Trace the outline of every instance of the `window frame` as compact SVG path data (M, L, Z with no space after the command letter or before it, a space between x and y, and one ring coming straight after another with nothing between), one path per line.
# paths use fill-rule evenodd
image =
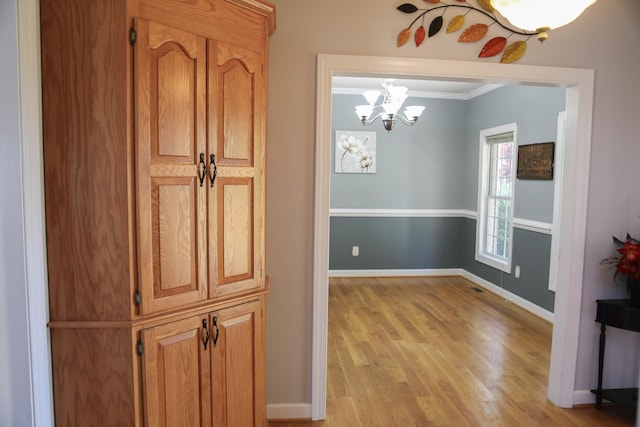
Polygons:
M476 238L475 257L477 261L507 273L511 273L513 246L514 237L513 232L515 193L517 158L517 123L511 123L504 125L486 129L480 131L479 146L478 209L476 221ZM487 141L492 137L506 133L513 133L513 154L511 158L511 188L510 207L508 215L509 224L508 229L508 246L506 258L496 256L486 251L489 206L488 205L492 161L491 156L491 144Z

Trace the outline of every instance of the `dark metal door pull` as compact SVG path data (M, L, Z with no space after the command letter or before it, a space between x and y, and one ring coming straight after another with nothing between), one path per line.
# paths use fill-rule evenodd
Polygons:
M203 340L204 346L204 350L206 350L210 337L210 332L208 328L207 321L206 319L203 319L202 323L202 327L204 332L204 336Z
M210 168L211 166L210 173L210 187L213 188L215 179L216 179L217 173L217 166L215 160L215 156L214 154L210 154Z
M200 187L203 187L204 180L206 175L206 170L205 157L204 153L200 153L199 157L198 174L200 183Z

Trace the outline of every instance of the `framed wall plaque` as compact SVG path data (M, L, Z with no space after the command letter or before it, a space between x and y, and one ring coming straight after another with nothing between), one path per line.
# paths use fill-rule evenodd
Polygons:
M553 180L553 175L555 142L546 142L518 146L517 175L517 179L542 180Z

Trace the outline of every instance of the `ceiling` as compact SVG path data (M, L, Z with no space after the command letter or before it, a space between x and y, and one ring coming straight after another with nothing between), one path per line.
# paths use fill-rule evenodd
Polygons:
M468 100L502 86L498 84L492 84L474 81L447 81L416 79L406 79L398 78L394 80L394 85L399 86L404 86L408 88L408 95L414 97L456 99ZM382 90L379 77L358 77L334 76L332 79L332 92L338 94L361 94L365 90Z

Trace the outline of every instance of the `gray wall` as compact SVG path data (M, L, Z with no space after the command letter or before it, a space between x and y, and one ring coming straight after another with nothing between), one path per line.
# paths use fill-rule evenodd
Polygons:
M549 263L551 244L551 235L514 228L514 248L512 256L512 265L521 267L520 278L475 261L476 220L466 218L424 218L332 217L330 223L330 270L397 270L448 269L461 268L549 311L554 312L555 293L548 290ZM360 254L356 257L351 255L353 245L359 246Z
M465 270L550 312L554 312L555 298L555 293L548 290L549 264L551 244L551 239L550 235L514 228L514 234L512 260L512 272L516 265L521 269L520 278L516 278L513 274L506 273L486 265L475 260L475 251L476 221L469 219L462 219L461 229L462 241L466 243L460 247L462 255L460 256L462 263L458 266Z
M519 145L556 140L558 112L565 110L566 89L560 88L518 86L505 86L468 101L454 100L408 99L405 105L422 104L428 108L413 128L397 123L391 132L386 132L379 122L363 127L353 112L353 106L363 101L358 95L333 95L332 104L333 151L335 160L335 130L364 130L377 132L377 169L375 174L350 174L336 173L332 165L331 208L476 210L477 196L480 130L511 123L517 123ZM425 218L403 217L382 218L333 216L330 222L330 270L392 270L462 268L551 312L554 306L554 293L548 290L548 282L551 236L518 229L514 230L513 268L520 266L522 275L518 278L475 261L475 220L460 218ZM552 223L554 181L516 180L514 217ZM356 257L351 255L351 246L359 246L360 254Z
M458 209L477 210L479 135L481 130L511 123L518 123L518 145L557 140L557 114L565 109L567 91L563 88L523 86L504 86L468 101L416 98L408 98L406 105L417 104L426 106L425 112L412 128L398 123L391 132L386 132L379 121L369 126L363 126L353 112L353 107L364 100L360 95L333 95L332 100L332 162L335 157L335 130L358 130L375 131L377 135L377 170L375 174L337 174L333 165L331 179L331 208ZM514 217L546 222L552 222L554 181L518 180L516 186Z
M335 159L335 130L360 131L375 131L377 143L376 174L350 174L336 173L332 164L331 187L331 208L406 209L421 209L462 208L464 204L463 195L464 175L452 165L458 165L468 149L465 139L464 119L467 107L465 101L441 100L418 98L408 98L404 105L425 105L426 109L416 124L411 127L397 122L390 133L384 129L380 120L369 126L363 126L354 113L354 106L363 103L364 99L361 95L333 95L332 100L332 159Z
M468 102L467 127L467 142L474 148L468 151L465 181L465 209L476 210L477 201L478 155L479 134L481 130L511 123L517 123L518 128L517 133L518 145L523 145L541 142L557 141L557 115L566 108L566 90L562 88L531 86L503 86L480 97L476 97ZM524 180L516 179L514 217L552 223L553 203L553 181Z
M402 218L350 217L331 217L330 222L330 270L389 269L444 269L461 267L460 247L465 238L462 233L462 218ZM360 247L360 256L354 257L351 252L353 244Z

